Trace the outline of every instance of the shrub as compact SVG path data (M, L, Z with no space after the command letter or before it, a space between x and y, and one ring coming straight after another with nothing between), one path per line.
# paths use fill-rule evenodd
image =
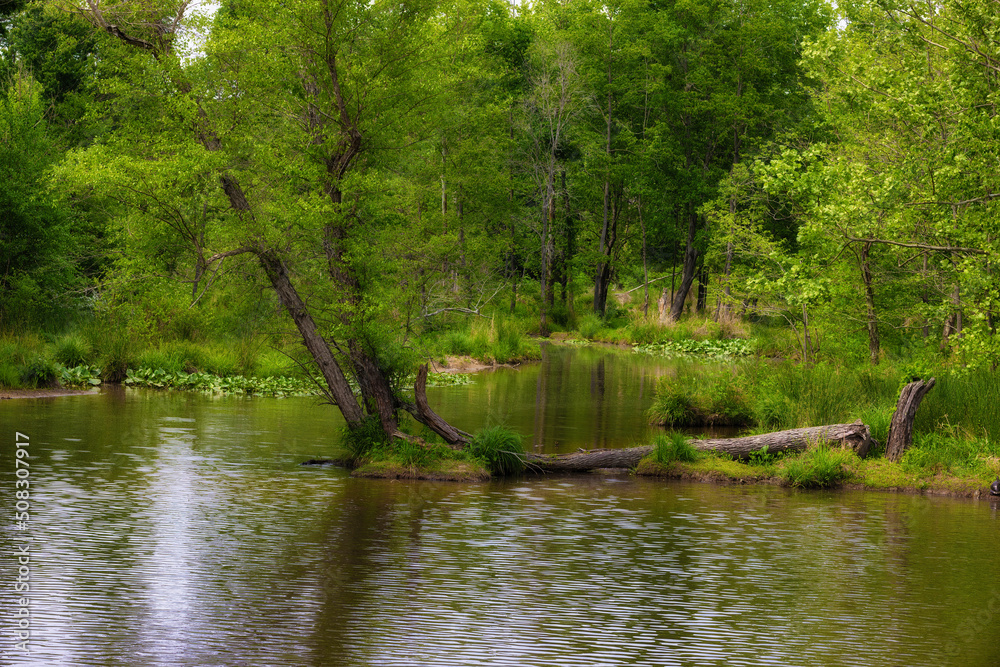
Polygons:
M525 467L524 449L521 436L517 433L503 426L499 425L485 428L477 433L468 446L469 452L475 457L483 461L484 465L492 474L500 476L512 475L522 472Z
M584 339L593 340L604 326L604 322L597 314L590 312L578 319L578 332Z
M40 355L34 355L25 362L20 368L20 378L22 383L29 387L52 387L57 385L58 368L52 361Z
M672 432L665 434L657 434L652 443L654 448L653 455L657 462L664 465L677 461L686 462L694 462L699 456L699 452L691 443L685 434L676 432Z
M127 371L133 361L133 353L129 330L124 327L115 326L112 322L108 327L95 328L92 333L91 344L98 356L102 379L108 382L116 383L124 381L127 375Z
M787 460L779 473L788 485L799 488L825 488L842 482L850 476L850 472L846 466L853 456L850 451L839 449L832 449L825 445L809 449L799 457Z
M373 416L369 416L354 428L344 426L341 433L341 445L349 452L352 463L356 464L368 458L378 447L384 447L387 443L387 438L379 420Z

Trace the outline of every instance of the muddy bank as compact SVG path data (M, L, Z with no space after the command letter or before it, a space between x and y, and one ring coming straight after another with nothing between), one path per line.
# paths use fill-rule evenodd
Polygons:
M0 389L0 400L11 399L34 398L50 398L67 396L86 395L96 395L101 392L95 389L87 390L83 390L59 388L54 388L50 389Z

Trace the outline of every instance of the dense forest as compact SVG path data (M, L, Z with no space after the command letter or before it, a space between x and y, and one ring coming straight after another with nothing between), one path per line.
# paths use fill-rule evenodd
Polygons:
M490 316L493 329L515 321L531 335L594 327L618 318L637 332L693 318L724 324L768 321L793 333L797 360L837 359L873 366L891 356L991 371L1000 363L998 245L1000 234L1000 5L994 0L798 2L745 0L563 0L517 5L481 0L242 2L7 1L0 3L0 329L9 333L95 330L105 379L122 380L134 341L224 339L238 352L290 334L351 426L375 423L392 435L404 409L451 443L464 437L400 391L425 351L420 342Z

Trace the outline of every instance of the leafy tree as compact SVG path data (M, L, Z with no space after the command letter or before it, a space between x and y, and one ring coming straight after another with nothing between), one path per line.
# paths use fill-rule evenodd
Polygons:
M398 410L405 409L453 443L465 437L428 409L419 388L415 405L401 396L399 382L410 369L394 301L402 270L391 260L406 257L406 208L398 166L405 155L432 134L443 100L442 80L456 24L449 9L432 2L399 4L334 0L308 5L280 3L229 4L213 18L188 15L189 4L89 6L84 15L114 41L116 74L103 89L116 129L99 144L78 153L64 173L79 183L91 182L122 205L118 220L124 241L170 248L155 239L158 234L188 249L194 280L224 263L250 257L290 317L324 381L326 393L354 430L375 419L386 435L398 435ZM195 48L178 37L199 32L208 36Z

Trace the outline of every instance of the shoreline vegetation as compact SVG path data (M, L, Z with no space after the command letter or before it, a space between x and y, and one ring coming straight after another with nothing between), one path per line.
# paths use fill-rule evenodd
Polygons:
M728 425L756 434L816 425L862 421L870 430L876 444L866 458L825 448L785 454L763 452L744 460L698 451L690 457L650 454L630 469L637 475L736 484L778 484L797 488L836 487L975 497L983 494L1000 469L1000 418L991 407L1000 404L1000 390L991 370L968 368L930 357L888 358L878 367L837 361L836 353L807 364L797 357L796 340L780 326L743 323L725 326L692 317L668 326L631 316L554 333L546 340L567 346L610 345L639 354L676 357L678 369L660 380L647 419L669 430ZM116 341L94 328L48 337L34 334L0 337L0 397L17 398L83 394L117 378L124 386L270 396L318 395L315 383L296 360L294 344L271 341L212 343L202 340ZM537 333L514 318L478 318L415 342L416 359L430 361L429 386L472 382L470 373L538 359ZM412 440L389 445L372 430L374 447L342 446L329 461L350 467L357 477L475 481L512 473L465 449L458 451L443 444L437 436L414 423ZM916 414L913 444L897 464L883 459L890 420L903 380L933 372L940 380ZM812 469L825 466L834 471L811 480ZM523 453L518 439L507 450Z

